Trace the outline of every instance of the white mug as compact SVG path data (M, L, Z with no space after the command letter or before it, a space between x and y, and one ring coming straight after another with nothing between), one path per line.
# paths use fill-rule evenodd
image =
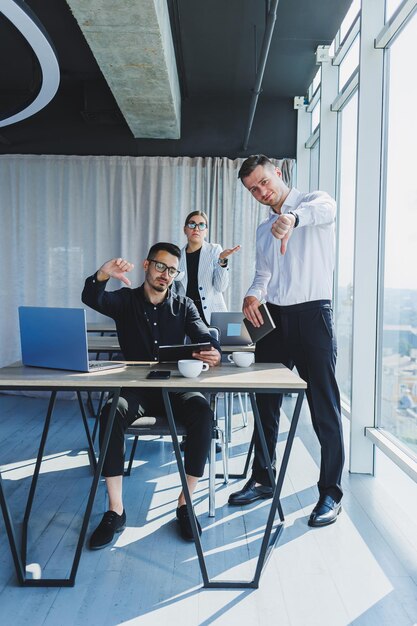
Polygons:
M199 360L193 359L178 360L178 368L181 374L185 377L191 378L198 377L201 372L209 369L209 364Z
M251 352L234 352L228 355L228 360L234 364L239 367L248 367L254 363L254 354Z

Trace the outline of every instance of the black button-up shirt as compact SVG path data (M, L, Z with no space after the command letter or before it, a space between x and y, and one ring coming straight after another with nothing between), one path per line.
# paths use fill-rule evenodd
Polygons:
M126 360L158 360L159 345L174 345L183 343L187 335L193 343L204 342L210 342L220 353L220 345L210 334L206 325L201 319L195 306L190 298L174 294L169 288L166 299L159 304L154 305L146 299L143 285L134 289L124 288L111 292L105 292L107 281L98 281L95 274L86 280L82 295L82 301L91 308L105 315L114 319L121 349Z

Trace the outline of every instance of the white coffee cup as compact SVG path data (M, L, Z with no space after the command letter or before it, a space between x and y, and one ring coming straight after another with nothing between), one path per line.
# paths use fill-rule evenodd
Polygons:
M251 352L234 352L228 355L228 360L234 364L239 367L248 367L254 363L254 354Z
M199 360L193 359L178 360L178 368L181 374L185 377L191 378L198 377L201 372L209 369L209 364Z

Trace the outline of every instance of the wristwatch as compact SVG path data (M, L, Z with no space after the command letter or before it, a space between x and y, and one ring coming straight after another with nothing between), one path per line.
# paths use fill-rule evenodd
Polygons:
M288 211L287 214L290 214L294 216L295 220L295 222L293 228L296 228L298 226L299 222L299 217L296 213L292 211Z
M228 259L223 259L219 258L218 260L218 264L223 268L227 267L228 263Z

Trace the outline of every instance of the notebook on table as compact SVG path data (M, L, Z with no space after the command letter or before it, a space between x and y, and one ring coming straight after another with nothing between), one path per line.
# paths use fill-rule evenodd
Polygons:
M19 318L22 360L23 365L84 372L93 372L124 367L124 363L119 363L111 361L92 361L88 359L88 353L86 319L86 311L81 308L64 308L22 306L18 308Z
M243 322L244 318L243 313L239 312L214 312L211 314L210 325L219 329L220 335L220 343L224 346L246 346L251 344L252 340Z

